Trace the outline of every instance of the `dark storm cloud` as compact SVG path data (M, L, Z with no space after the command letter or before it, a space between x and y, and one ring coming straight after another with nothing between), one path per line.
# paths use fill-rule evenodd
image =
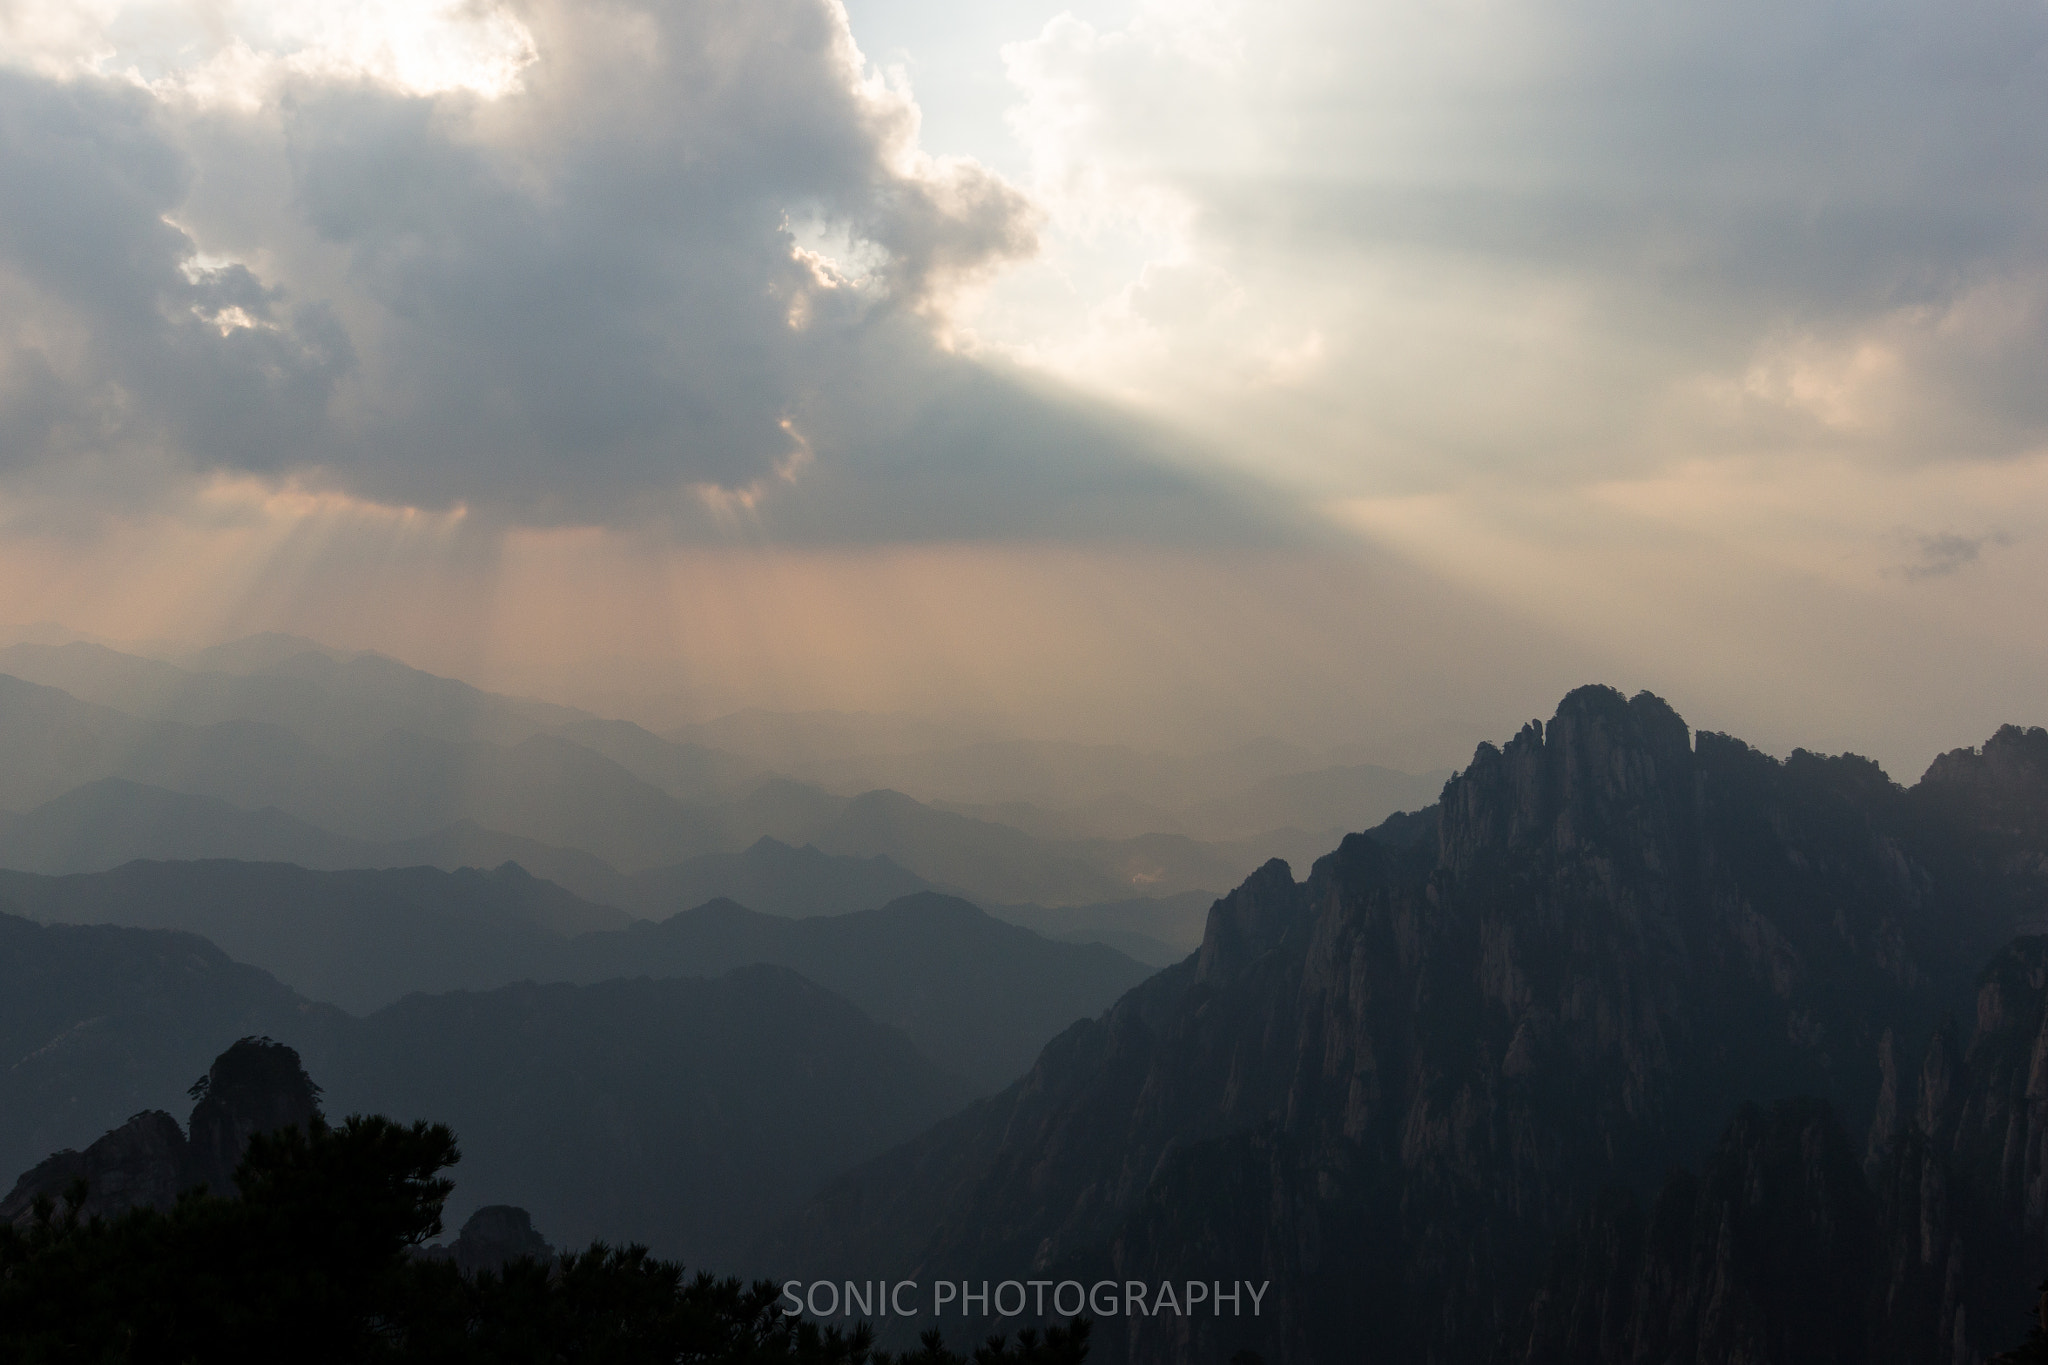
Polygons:
M88 85L62 86L0 71L0 183L7 187L0 215L0 286L7 304L0 316L0 465L10 469L127 447L205 449L223 463L260 467L281 449L315 440L334 380L349 363L349 344L325 309L309 305L287 319L278 311L276 293L238 265L206 269L187 234L164 220L184 198L191 171L156 119L152 100L132 91Z
M376 500L471 508L488 518L534 522L650 521L684 531L842 539L1003 535L1226 538L1272 531L1265 517L1163 460L1157 439L944 352L933 333L951 291L1034 247L1035 211L1020 193L971 162L937 162L917 152L908 100L862 81L836 8L817 1L535 4L520 11L541 55L510 97L416 96L362 81L296 79L259 111L203 110L103 83L6 77L4 173L10 188L0 249L23 304L5 362L10 465L144 454L203 469L306 474ZM789 219L816 220L855 244L862 265L836 272L795 251Z

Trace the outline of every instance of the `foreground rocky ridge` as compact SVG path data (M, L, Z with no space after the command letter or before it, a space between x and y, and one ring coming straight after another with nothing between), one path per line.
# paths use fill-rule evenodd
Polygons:
M1386 1360L1805 1360L1812 1341L1771 1305L1727 1286L1772 1283L1783 1235L1729 1236L1746 1190L1781 1189L1828 1280L1819 1300L1868 1311L1877 1265L1896 1266L1887 1319L1959 1361L2014 1338L2010 1324L1958 1328L1941 1295L1966 1308L1993 1290L1964 1271L1946 1278L1865 1228L1893 1229L1906 1205L1871 1188L1904 1180L1908 1153L1943 1148L1925 1183L1990 1163L1988 1133L2006 1124L1985 1204L2029 1193L2011 1142L2011 1082L1902 1128L1899 1078L1881 1064L1966 1001L1980 965L2043 905L2048 734L2013 730L1943 759L1908 792L1856 757L1770 759L1723 735L1697 736L1659 699L1587 687L1447 784L1435 817L1348 839L1301 883L1272 863L1213 908L1203 949L1052 1043L1022 1082L842 1180L776 1236L764 1256L824 1277L1271 1278L1276 1296L1262 1316L1106 1319L1103 1353L1135 1362L1221 1360L1245 1345L1290 1361L1355 1360L1364 1341ZM2048 1267L2038 1225L2010 1247L2021 1277ZM1860 1319L1821 1358L1875 1360ZM2008 1249L1956 1205L1975 1258ZM1880 1118L1870 1177L1850 1138ZM1685 1189L1663 1188L1671 1166L1705 1166ZM1647 1276L1665 1286L1653 1303L1631 1288ZM1629 1344L1619 1356L1586 1351L1608 1339Z

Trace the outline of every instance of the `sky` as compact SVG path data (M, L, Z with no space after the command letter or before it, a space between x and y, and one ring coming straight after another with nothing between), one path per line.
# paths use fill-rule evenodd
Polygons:
M1024 0L331 0L0 0L0 622L53 622L110 639L199 642L286 628L471 679L672 723L749 705L977 714L1029 734L1200 748L1260 735L1357 744L1409 768L1453 765L1588 680L1663 694L1692 722L1769 748L1857 749L1909 781L1933 755L2048 711L2048 8L2030 3L1160 0L1063 6Z

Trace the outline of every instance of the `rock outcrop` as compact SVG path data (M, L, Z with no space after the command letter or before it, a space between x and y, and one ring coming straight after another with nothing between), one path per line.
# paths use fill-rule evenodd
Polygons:
M80 1151L57 1152L20 1177L0 1206L0 1221L19 1224L32 1218L39 1198L61 1204L81 1180L86 1191L78 1216L112 1218L137 1207L168 1208L184 1191L202 1188L217 1194L235 1194L234 1173L252 1136L292 1126L307 1127L319 1116L318 1091L302 1067L296 1050L265 1038L244 1038L221 1055L191 1091L196 1100L187 1131L163 1110L140 1113Z
M466 1275L501 1271L507 1264L524 1259L551 1266L556 1258L555 1248L535 1228L526 1209L508 1205L490 1205L479 1208L465 1221L456 1239L447 1245L435 1244L419 1253L426 1259L449 1261Z

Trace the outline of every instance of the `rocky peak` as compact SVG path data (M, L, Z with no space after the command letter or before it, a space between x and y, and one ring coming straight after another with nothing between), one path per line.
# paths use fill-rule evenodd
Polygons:
M2004 724L1981 748L1959 748L1936 757L1922 780L1941 785L1984 785L2019 790L2048 788L2048 729Z
M182 1191L203 1186L215 1194L234 1195L234 1172L252 1136L291 1126L307 1127L320 1116L319 1089L305 1072L295 1050L266 1038L244 1038L222 1053L189 1092L196 1100L186 1134L168 1112L147 1110L101 1137L82 1152L67 1150L54 1154L20 1177L0 1206L0 1221L19 1223L31 1217L38 1196L60 1202L79 1179L87 1183L87 1195L80 1216L110 1218L135 1207L168 1208Z
M2048 730L2007 725L2000 728L1980 749L1962 748L1939 755L1928 768L1920 784L1931 793L1965 805L1974 816L2006 832L2041 832L2048 824Z
M1657 697L1582 688L1446 784L1439 808L1345 841L1299 884L1273 863L1212 909L1202 951L1054 1041L1027 1078L898 1155L851 1174L817 1207L842 1263L981 1274L1020 1264L1086 1279L1170 1279L1193 1259L1261 1268L1278 1305L1243 1341L1145 1318L1103 1325L1103 1358L1143 1365L1224 1359L1241 1345L1299 1361L1355 1359L1362 1340L1387 1359L1499 1361L1559 1239L1616 1186L1646 1195L1674 1165L1692 1168L1653 1207L1593 1225L1516 1359L1548 1363L1968 1360L1951 1349L2003 1291L1971 1282L1969 1313L1948 1289L1985 1265L2038 1265L1989 1242L1958 1252L1947 1191L2048 1213L2048 1121L2037 1112L2048 1089L2048 1037L2033 976L1978 1009L2006 1026L1961 1057L1953 1028L1921 1051L1943 1011L1959 1009L2011 899L2001 862L1976 857L1969 822L1930 820L1869 760L1797 752L1783 762L1725 736L1697 735ZM1892 1268L1900 1307L1884 1321L1918 1352L1869 1353L1857 1315ZM1867 1167L1835 1116L1872 1131Z
M197 1101L190 1117L188 1169L194 1183L202 1183L217 1194L233 1191L233 1173L252 1136L294 1126L305 1128L319 1115L318 1088L304 1070L296 1050L266 1038L244 1038L222 1053L190 1092Z
M1645 691L1630 700L1611 687L1587 686L1567 694L1548 726L1532 721L1502 748L1480 744L1470 767L1444 789L1440 858L1444 868L1458 875L1507 850L1547 844L1562 852L1623 848L1639 851L1655 862L1691 824L1693 756L1688 726L1664 701Z
M92 1143L83 1152L68 1150L52 1155L18 1180L0 1206L0 1223L21 1225L32 1218L38 1196L60 1204L79 1181L84 1181L88 1195L79 1210L80 1217L114 1218L137 1207L167 1207L183 1188L187 1149L185 1137L172 1115L156 1110L139 1113Z
M515 1205L491 1205L478 1208L464 1223L455 1241L445 1247L437 1244L421 1253L428 1259L450 1261L466 1275L501 1271L507 1264L524 1259L551 1266L555 1258L555 1249L534 1227L528 1211Z
M1196 980L1207 982L1226 981L1264 954L1280 947L1291 931L1308 925L1309 908L1285 861L1273 858L1252 874L1241 886L1212 906L1196 965Z

